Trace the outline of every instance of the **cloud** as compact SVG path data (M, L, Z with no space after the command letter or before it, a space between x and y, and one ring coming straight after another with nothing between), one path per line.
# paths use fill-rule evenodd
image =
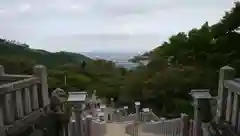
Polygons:
M25 12L31 9L31 5L28 3L23 3L25 4L21 4L19 7L19 9L21 12Z
M6 13L5 12L5 10L1 9L0 10L0 14Z
M156 45L150 41L157 41L147 37L146 43L144 45L140 43L141 41L136 38L129 38L137 41L132 42L119 44L120 40L111 40L111 36L105 40L107 44L98 44L98 42L90 42L92 46L88 46L84 48L84 44L89 45L85 40L78 37L87 34L101 34L99 35L111 34L115 36L121 34L134 36L139 34L146 35L157 35L159 39L157 42L165 41L171 35L181 31L187 31L195 27L200 27L206 20L211 24L215 23L224 15L224 11L229 10L233 5L233 0L165 0L0 0L0 36L25 42L30 43L33 47L44 48L51 50L58 50L59 43L53 41L59 38L67 45L67 41L72 44L64 47L64 49L70 48L76 50L80 49L91 50L94 48L100 48L107 49L106 47L111 44L116 45L108 49L136 50L143 48L152 48ZM97 37L93 36L91 41L97 41Z

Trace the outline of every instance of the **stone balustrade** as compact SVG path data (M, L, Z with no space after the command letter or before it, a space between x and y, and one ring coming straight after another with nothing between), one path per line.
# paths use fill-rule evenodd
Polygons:
M125 128L125 133L126 133L132 136L138 136L139 134L139 125L138 127L139 123L132 121L133 122L128 122Z
M188 116L186 114L182 114L181 118L179 118L168 120L163 120L155 122L151 122L143 123L141 126L143 132L148 133L152 133L156 135L167 136L187 136L189 132L188 131Z
M0 129L6 131L6 133L11 134L19 133L28 127L42 115L48 109L46 108L49 104L48 88L47 83L47 75L46 68L41 65L34 67L34 75L12 75L4 73L4 68L0 65Z

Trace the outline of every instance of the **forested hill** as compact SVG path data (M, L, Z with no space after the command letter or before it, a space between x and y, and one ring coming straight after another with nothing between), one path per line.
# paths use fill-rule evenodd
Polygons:
M122 75L127 71L123 68L118 68L113 62L99 59L97 60L93 60L81 54L74 53L68 52L58 52L54 53L43 50L31 49L28 45L19 43L15 41L11 41L4 39L0 39L0 65L4 65L6 73L27 74L31 74L33 69L34 65L42 64L46 66L48 70L48 82L50 88L55 88L59 87L68 90L72 88L84 90L91 92L94 90L98 90L98 95L102 97L109 97L113 96L116 97L117 93L114 93L119 89L120 83L121 85ZM85 67L82 67L82 61L86 62ZM65 75L67 78L67 82L65 85Z
M128 83L126 90L130 90L135 93L127 94L124 98L135 99L139 99L139 98L157 109L161 109L161 113L166 115L170 113L178 115L180 111L190 112L191 106L187 101L190 100L188 94L191 89L201 89L206 88L211 90L212 95L216 95L218 79L218 72L221 67L227 65L236 68L237 74L240 75L240 35L239 31L240 23L240 3L236 3L234 7L229 11L225 15L219 22L210 26L207 22L198 28L194 28L188 32L180 32L177 34L170 37L168 41L165 42L160 46L151 51L146 53L141 56L137 56L131 60L137 62L148 58L149 62L146 67L140 67L126 77L126 83Z
M18 59L18 60L31 58L32 61L39 64L43 64L49 67L50 67L67 63L72 63L70 62L76 63L81 61L82 60L87 61L92 60L87 57L83 55L74 53L66 52L59 52L53 53L43 50L37 50L29 48L29 46L25 44L21 44L14 41L9 41L4 39L0 39L0 55L1 59Z

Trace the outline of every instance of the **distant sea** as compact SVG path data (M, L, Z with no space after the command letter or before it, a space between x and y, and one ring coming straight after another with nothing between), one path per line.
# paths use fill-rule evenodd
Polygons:
M140 55L137 53L133 53L117 52L118 53L114 52L81 52L81 54L82 54L93 59L102 59L109 60L115 62L117 66L123 67L129 69L131 69L138 66L138 64L136 63L129 62L128 60L137 55Z

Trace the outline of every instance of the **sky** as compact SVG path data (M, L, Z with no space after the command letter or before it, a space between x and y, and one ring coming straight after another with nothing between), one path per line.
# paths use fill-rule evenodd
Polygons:
M229 10L233 6L234 0L0 0L0 36L10 40L15 40L29 44L33 48L37 48L55 52L56 51L86 52L95 51L137 52L149 50L158 46L170 36L179 32L187 32L193 28L197 28L207 21L211 24L217 23L224 14L224 12Z

